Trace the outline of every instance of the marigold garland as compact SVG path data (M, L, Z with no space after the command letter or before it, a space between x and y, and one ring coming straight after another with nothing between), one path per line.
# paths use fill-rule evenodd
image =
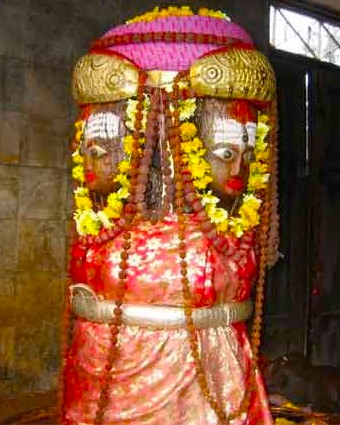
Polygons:
M176 17L191 16L196 15L189 6L183 6L179 7L175 6L170 6L165 8L156 7L152 10L142 15L138 16L125 22L128 24L139 22L149 22L159 18ZM203 7L198 9L197 15L217 18L229 20L231 19L221 11L217 10L213 10Z
M269 130L267 123L268 118L265 114L259 115L254 153L255 159L250 166L250 172L247 187L243 197L242 203L236 216L230 216L224 208L218 206L220 201L208 188L212 180L210 166L204 157L206 152L202 141L197 135L197 126L188 120L194 115L196 108L195 98L180 101L179 107L181 126L180 124L181 147L183 154L183 160L192 176L195 189L212 223L216 225L217 231L233 233L236 237L241 237L243 233L257 226L260 220L259 211L261 204L261 198L256 195L265 189L269 179L269 171L268 167L269 153L268 144L265 140ZM80 185L74 192L76 210L74 216L77 232L81 235L98 235L102 227L108 229L113 226L112 220L119 218L123 209L124 201L128 198L130 185L129 177L130 167L130 160L134 138L130 133L123 138L123 146L126 157L118 165L118 172L113 181L119 183L119 189L108 196L106 206L95 213L88 189L84 186L84 176L83 159L79 152L79 148L73 153L72 158L75 165L72 171L72 176ZM126 114L126 126L130 128L135 119L136 109L136 103L135 99L129 99ZM85 128L85 121L81 120L75 123L76 130L75 139L76 143L80 144ZM150 106L150 99L145 99L144 104L142 131L145 129L147 111ZM140 146L144 143L144 138L139 139Z
M93 209L93 205L90 196L89 190L83 186L85 181L84 175L83 158L79 151L85 129L86 123L84 120L78 120L75 124L75 142L78 147L72 154L72 159L75 165L72 170L72 178L77 181L79 185L74 191L75 207L74 219L76 223L76 229L79 235L83 236L88 235L98 235L102 227L108 229L113 226L112 220L119 218L123 208L124 201L128 198L130 185L129 177L130 167L130 161L134 139L131 133L126 135L123 140L123 148L127 158L121 161L118 165L118 173L114 179L120 186L119 190L109 195L107 199L107 206L96 212ZM132 131L134 128L135 117L137 110L137 100L133 99L129 99L127 104L125 126ZM181 122L194 114L196 106L192 99L181 100L179 107ZM150 100L148 96L145 96L142 124L142 131L145 131L147 111L150 109ZM140 146L145 142L144 138L139 138Z
M210 166L204 157L206 151L203 147L203 142L196 136L197 130L195 124L188 122L183 123L180 127L182 141L181 146L184 153L183 160L187 165L190 172L193 178L193 184L196 189L208 215L219 231L224 232L228 231L239 237L246 231L257 226L260 220L259 211L261 204L261 199L254 194L266 188L269 179L268 166L269 153L268 144L265 140L270 127L266 124L268 117L265 115L260 115L257 128L255 150L255 161L251 163L248 184L243 197L243 201L236 217L230 217L226 210L218 206L219 200L216 196L212 195L211 190L206 191L207 186L212 182L212 178L210 174Z
M132 135L125 136L123 142L124 151L128 159L123 159L118 165L118 172L113 181L119 183L120 187L116 192L110 194L107 199L107 204L104 209L96 212L93 209L93 205L90 196L89 190L83 186L85 180L84 175L83 159L79 152L79 146L81 142L85 128L85 121L80 120L75 123L76 131L75 140L78 146L72 156L73 161L75 165L72 171L72 176L81 185L74 190L75 205L76 209L74 215L74 219L76 223L76 229L79 235L98 235L102 227L107 228L111 228L113 224L111 220L120 217L123 207L124 200L128 198L129 194L130 182L128 177L130 169L130 158L132 150L132 144L134 140ZM140 139L140 145L145 141Z

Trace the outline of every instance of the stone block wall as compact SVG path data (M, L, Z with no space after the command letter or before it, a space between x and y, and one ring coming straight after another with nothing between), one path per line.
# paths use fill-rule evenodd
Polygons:
M59 350L59 340L62 309L67 279L67 256L68 232L71 215L70 182L67 157L76 111L70 92L71 72L76 59L86 52L90 41L101 36L110 27L158 5L158 1L108 0L0 0L0 396L17 394L33 391L47 391L56 388L60 361ZM249 31L261 49L265 49L267 45L267 1L230 0L224 4L217 1L202 1L177 1L178 4L222 9ZM163 5L172 3L166 0Z

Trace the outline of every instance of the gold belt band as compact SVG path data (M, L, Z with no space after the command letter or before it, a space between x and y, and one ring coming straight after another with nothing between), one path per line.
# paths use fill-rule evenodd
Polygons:
M186 327L186 318L184 308L175 306L124 304L123 307L122 323L126 325L144 327L155 329L174 329ZM76 316L83 318L92 322L105 323L109 323L114 316L114 310L116 307L115 301L103 300L98 299L97 294L87 284L76 284L71 286L71 303L73 311ZM195 328L213 328L247 320L250 316L252 312L252 302L249 300L241 302L231 302L218 305L208 308L196 308L192 309L192 316Z

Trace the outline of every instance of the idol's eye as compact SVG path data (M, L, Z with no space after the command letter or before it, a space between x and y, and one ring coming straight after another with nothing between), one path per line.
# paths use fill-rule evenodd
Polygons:
M255 155L253 151L254 150L250 150L246 151L243 155L243 159L246 163L250 163L254 161L255 159Z
M95 144L94 144L90 146L89 145L88 150L89 154L92 158L97 159L101 158L102 157L107 154L107 150Z
M223 160L228 162L234 160L235 156L235 152L231 148L225 147L223 148L219 148L214 150L213 153L215 155L219 158Z

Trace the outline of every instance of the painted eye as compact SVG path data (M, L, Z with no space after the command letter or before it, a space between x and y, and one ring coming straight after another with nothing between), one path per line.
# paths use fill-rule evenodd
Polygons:
M212 153L221 159L226 161L230 161L234 159L235 155L235 153L232 149L228 148L221 148L214 150Z
M92 158L98 159L102 157L107 154L107 150L106 150L101 147L97 145L94 145L89 148L89 153Z

